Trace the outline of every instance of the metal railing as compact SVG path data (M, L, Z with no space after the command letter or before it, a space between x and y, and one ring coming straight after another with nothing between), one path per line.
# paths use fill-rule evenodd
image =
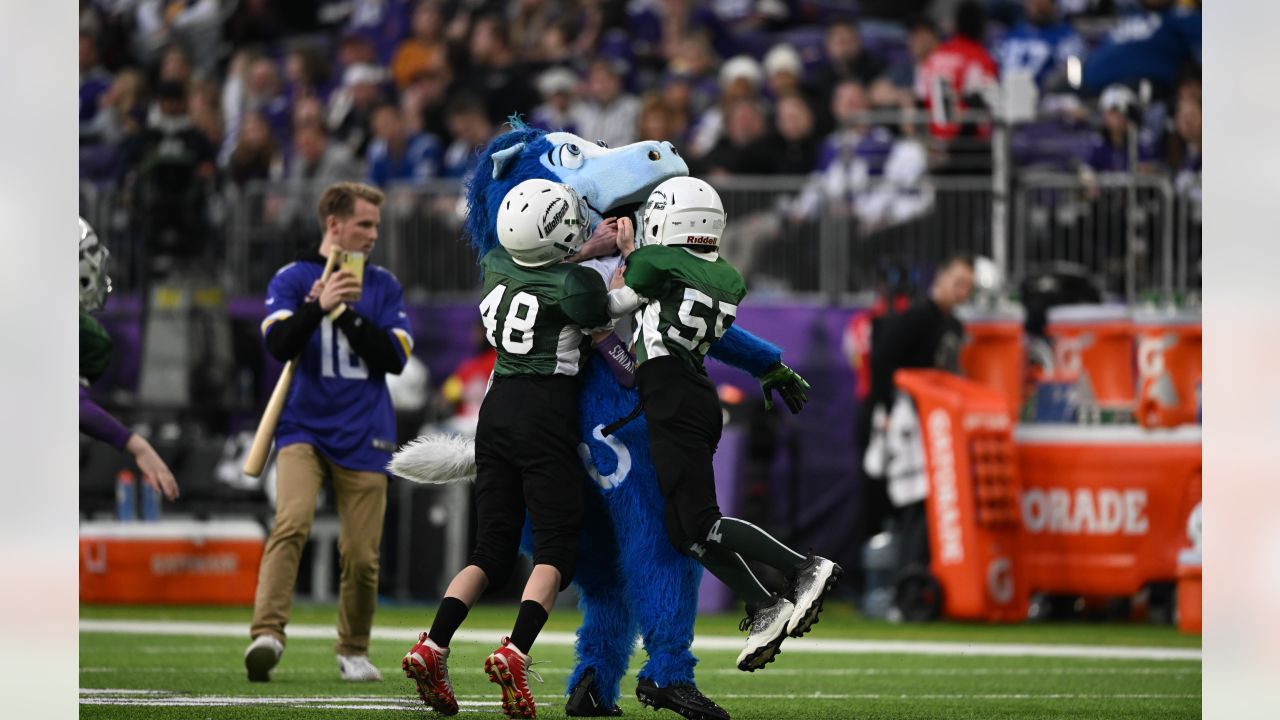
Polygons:
M809 296L835 302L872 289L886 266L926 270L955 252L993 256L993 184L990 176L926 177L909 188L875 180L853 191L817 174L809 176L735 177L716 181L730 219L722 245L725 257L744 273L754 296ZM1135 302L1147 298L1173 299L1200 292L1201 225L1198 196L1177 190L1168 177L1104 173L1089 181L1076 174L1023 174L1013 179L1010 196L1006 277L1012 285L1062 262L1075 264L1093 275L1110 294ZM284 183L258 183L227 191L218 198L218 212L208 212L210 249L204 256L233 295L260 295L277 269L319 242L319 222L314 209L322 188ZM463 208L457 181L437 181L427 184L393 186L387 190L376 260L396 272L410 299L470 296L480 287L475 257L461 238ZM130 217L121 193L113 188L83 187L80 210L111 245L115 286L125 291L139 287L148 259L139 223Z

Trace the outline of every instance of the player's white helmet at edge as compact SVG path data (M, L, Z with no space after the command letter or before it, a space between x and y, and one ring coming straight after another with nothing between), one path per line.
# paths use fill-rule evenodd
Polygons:
M90 312L101 310L111 289L111 284L107 269L108 251L104 244L100 242L95 230L81 217L79 221L80 228L79 245L79 298L81 307Z
M577 251L585 240L589 215L585 201L569 186L543 179L530 179L520 183L508 191L499 208L496 221L499 242L509 253L517 264L528 267L537 267L560 261Z
M664 181L654 189L645 205L642 217L643 231L643 244L659 244L716 250L724 230L727 217L721 200L716 190L704 181L693 177L676 177Z

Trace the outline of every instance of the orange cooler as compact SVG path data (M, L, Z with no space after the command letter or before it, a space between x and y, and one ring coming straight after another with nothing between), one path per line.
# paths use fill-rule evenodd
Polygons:
M1016 418L1023 405L1026 359L1024 316L1022 312L1010 310L981 313L962 313L961 318L964 322L966 338L959 356L960 369L965 376L999 392L1006 398L1011 418Z
M1020 570L1018 497L1019 493L1018 468L1012 440L1012 424L1004 395L976 382L936 370L900 370L894 375L896 386L911 395L919 414L927 463L928 495L926 501L932 574L942 588L942 614L951 619L1021 622L1026 619L1029 595L1025 574Z
M157 522L89 521L80 525L80 600L87 603L252 605L266 533L259 524L250 520L224 520L204 522L189 520L162 520Z
M1136 405L1135 347L1132 322L1128 310L1122 306L1100 305L1070 305L1051 308L1048 313L1047 333L1052 341L1057 373L1078 378L1089 387L1098 406L1105 409L1134 410Z
M1152 312L1135 315L1134 322L1137 341L1137 363L1140 387L1137 420L1146 427L1172 427L1196 421L1199 405L1197 389L1201 379L1202 330L1199 314L1187 312L1175 313Z

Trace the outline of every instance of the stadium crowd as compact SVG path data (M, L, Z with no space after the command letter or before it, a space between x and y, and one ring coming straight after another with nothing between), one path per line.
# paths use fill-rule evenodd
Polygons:
M965 87L949 89L960 108L980 97L1000 72L1030 71L1042 90L1042 114L1065 126L1097 126L1089 144L1074 148L1075 159L1096 170L1124 170L1129 160L1117 147L1123 125L1112 120L1138 97L1118 91L1102 97L1099 122L1081 102L1111 84L1151 80L1157 102L1146 108L1142 160L1178 171L1199 167L1199 11L1168 0L1049 0L970 2L859 3L809 0L369 0L293 3L264 0L82 0L79 59L82 178L97 182L116 181L155 165L168 139L178 137L195 177L238 185L257 179L330 179L359 175L379 184L464 176L476 160L474 149L498 131L506 116L518 112L544 128L565 129L616 147L643 137L672 138L701 174L803 174L826 171L848 153L868 159L867 172L882 173L896 142L922 133L905 109L933 105L937 82L960 64ZM1064 153L1032 136L1022 149L1028 162ZM963 127L934 121L928 129L935 138L953 139ZM1154 34L1169 36L1139 56L1126 46ZM917 155L933 167L945 158Z

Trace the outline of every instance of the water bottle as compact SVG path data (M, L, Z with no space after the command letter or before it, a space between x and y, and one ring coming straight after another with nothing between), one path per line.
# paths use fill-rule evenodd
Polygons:
M159 520L161 512L161 500L160 493L150 485L144 482L139 484L138 489L140 500L141 519L144 521L153 522Z
M894 579L897 567L897 540L895 534L889 529L870 538L863 548L863 565L865 576L864 591L860 611L863 616L870 619L886 619L893 604L895 592Z
M136 519L137 509L137 499L135 475L130 469L121 469L116 476L116 506L117 520L130 523Z

